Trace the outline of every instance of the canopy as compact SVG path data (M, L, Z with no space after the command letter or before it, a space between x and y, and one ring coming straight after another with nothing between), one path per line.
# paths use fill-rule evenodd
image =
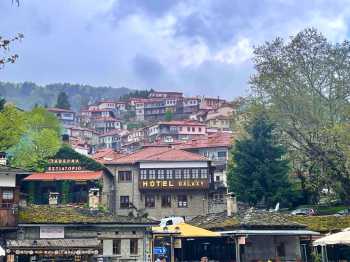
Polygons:
M5 256L5 251L0 245L0 256Z
M314 241L313 245L316 246L335 245L337 244L350 245L350 230L346 230L338 233L332 234Z
M163 227L157 226L159 227L152 227L152 232L155 234L167 234L165 233L173 234L177 234L178 237L184 237L182 238L193 237L218 237L222 236L218 233L197 227L184 223L180 223L180 224Z

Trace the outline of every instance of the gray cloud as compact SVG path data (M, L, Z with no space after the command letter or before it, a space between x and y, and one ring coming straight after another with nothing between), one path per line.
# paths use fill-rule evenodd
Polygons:
M164 73L164 69L162 65L156 59L142 55L136 55L132 61L132 67L135 73L135 76L139 78L141 81L145 81L147 83L151 84L157 81L162 78Z
M296 0L245 0L117 0L56 0L48 1L36 0L24 1L20 7L12 6L10 0L0 1L0 35L11 36L18 32L25 33L25 39L10 50L17 53L21 56L16 64L7 66L0 72L1 80L12 81L33 81L43 84L53 82L69 82L99 85L123 86L142 89L146 88L171 89L182 91L189 95L204 94L230 98L244 94L248 88L247 82L253 69L250 59L252 45L258 45L277 36L287 37L306 27L312 26L317 28L333 41L339 41L348 37L348 23L350 16L349 0L333 0L331 4L325 0L300 1Z

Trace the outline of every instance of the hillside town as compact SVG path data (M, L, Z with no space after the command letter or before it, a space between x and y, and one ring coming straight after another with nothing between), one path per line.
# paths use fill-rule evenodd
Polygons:
M350 41L350 10L345 0L325 1L297 1L165 0L44 1L0 0L0 262L350 262Z
M58 261L160 261L204 261L208 257L212 261L257 261L261 259L282 259L286 261L311 261L313 254L312 243L323 235L350 225L350 219L345 216L330 216L324 226L318 222L319 216L309 216L304 220L285 212L250 206L238 201L234 192L230 192L227 177L230 161L230 153L240 132L235 119L245 119L239 112L244 104L244 99L229 102L219 98L185 98L182 93L151 91L147 98L130 98L126 101L101 100L78 112L58 107L47 107L49 114L54 115L62 129L61 134L62 146L56 154L47 160L42 171L12 167L9 163L7 152L1 153L0 179L0 241L2 261L42 261L48 259Z

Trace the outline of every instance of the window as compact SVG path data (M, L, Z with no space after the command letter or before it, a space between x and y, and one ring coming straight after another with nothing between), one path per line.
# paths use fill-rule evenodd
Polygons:
M173 170L169 169L167 170L166 171L166 179L173 179Z
M149 170L149 179L155 179L156 178L155 175L155 170Z
M219 182L220 180L220 176L216 176L216 177L215 181Z
M144 170L144 169L140 171L141 175L141 180L146 180L147 178L147 170Z
M133 255L137 255L138 253L138 239L130 239L130 254Z
M227 152L225 151L222 151L218 152L218 157L221 158L226 158L227 154Z
M166 208L170 208L171 206L171 195L162 195L161 200L161 207Z
M188 207L187 195L178 195L178 207L181 208Z
M190 132L191 128L190 130L190 127L187 127L187 131Z
M164 170L159 170L157 171L158 175L157 178L160 179L164 179Z
M146 195L145 198L145 207L148 208L154 208L155 206L155 196L153 195Z
M120 255L121 253L121 240L119 239L114 239L113 242L113 255Z
M192 169L192 179L198 179L199 177L199 170L197 169Z
M206 179L208 174L207 173L207 169L201 169L201 177L202 179Z
M190 179L190 170L188 169L184 169L184 179Z
M179 131L182 131L182 127L179 127Z
M120 208L129 208L130 204L129 200L129 196L120 196Z
M199 132L202 132L202 128L200 126L198 129Z
M192 132L195 132L195 128L193 126L192 128Z
M175 179L181 179L182 178L181 173L181 169L176 169L175 172Z
M5 203L9 203L13 202L14 196L14 194L12 190L4 190L2 193L2 202Z
M128 182L132 180L131 171L119 171L118 174L118 178L119 182Z

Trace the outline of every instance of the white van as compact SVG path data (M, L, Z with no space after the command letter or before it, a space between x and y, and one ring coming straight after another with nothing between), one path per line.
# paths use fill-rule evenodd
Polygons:
M170 225L174 225L182 223L186 222L185 221L183 217L169 217L161 219L160 224L161 227L169 226Z

